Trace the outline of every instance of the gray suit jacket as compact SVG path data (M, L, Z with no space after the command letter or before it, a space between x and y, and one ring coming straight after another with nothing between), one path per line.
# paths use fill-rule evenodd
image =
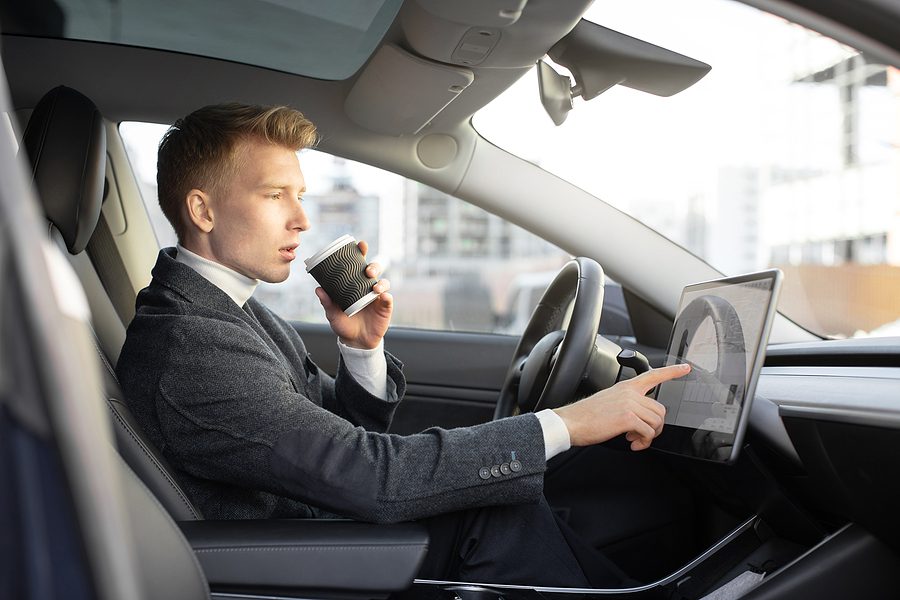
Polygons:
M316 367L295 330L252 297L248 304L253 316L236 305L227 295L189 267L174 260L175 248L161 250L150 285L138 294L136 315L130 326L116 370L128 402L148 436L178 470L179 481L207 518L318 517L330 513L381 523L411 520L451 511L480 506L538 501L542 491L545 466L542 430L535 416L530 414L459 429L433 428L411 436L385 434L406 384L398 361L388 353L388 399L375 398L359 385L341 363L334 379Z

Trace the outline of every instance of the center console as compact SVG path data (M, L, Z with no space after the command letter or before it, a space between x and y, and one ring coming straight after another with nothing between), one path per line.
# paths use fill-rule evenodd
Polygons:
M785 600L799 598L879 597L885 589L897 589L900 584L900 560L890 549L869 533L852 524L846 525L811 547L805 547L778 537L760 517L754 515L683 567L652 583L621 589L596 589L535 587L463 582L416 580L411 588L395 597L425 600L572 600L576 598L596 598L600 600L727 600L738 598L749 600Z

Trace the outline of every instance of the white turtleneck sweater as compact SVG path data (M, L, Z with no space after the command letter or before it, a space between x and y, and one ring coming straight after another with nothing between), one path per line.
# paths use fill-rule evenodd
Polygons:
M180 245L176 245L176 261L188 266L224 292L241 308L248 301L259 284L259 280L247 277L225 266L200 256L186 249ZM383 339L375 349L361 349L351 347L338 340L338 346L345 365L349 372L360 385L375 397L382 399L387 398L387 368L383 348ZM571 445L569 433L562 419L553 410L542 410L535 414L542 428L545 445L545 455L547 460L556 455L569 449Z

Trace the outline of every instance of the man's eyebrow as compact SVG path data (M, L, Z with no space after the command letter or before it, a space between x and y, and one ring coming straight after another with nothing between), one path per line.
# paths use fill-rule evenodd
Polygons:
M291 186L287 184L276 183L264 183L259 186L259 189L275 189L282 190L290 188ZM307 190L306 186L304 186L300 189L300 193L305 193Z

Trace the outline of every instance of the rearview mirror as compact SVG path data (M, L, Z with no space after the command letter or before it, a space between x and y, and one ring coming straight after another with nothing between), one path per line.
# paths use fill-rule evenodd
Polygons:
M543 60L538 60L538 82L541 101L546 111L553 121L555 125L559 126L565 121L569 111L573 108L573 95L571 87L571 79L567 76L558 73L548 64Z
M557 126L562 124L573 105L573 97L579 96L588 101L617 84L659 96L670 96L690 87L710 71L710 65L666 49L603 27L583 19L548 51L548 55L555 63L568 69L574 78L574 85L569 77L558 73L543 60L538 60L538 76L541 101L546 111Z

